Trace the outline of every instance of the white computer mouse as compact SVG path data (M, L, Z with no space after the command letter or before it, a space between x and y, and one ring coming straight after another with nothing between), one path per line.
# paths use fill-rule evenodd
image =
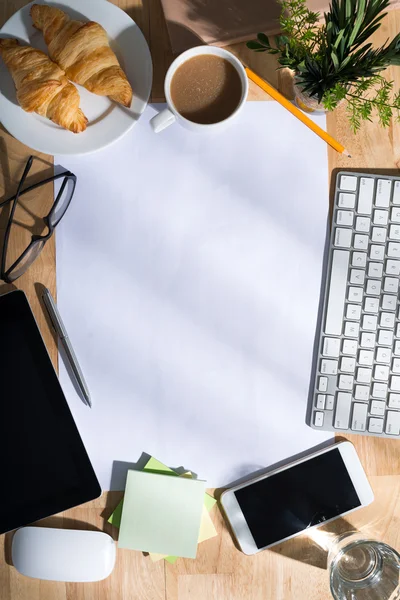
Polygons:
M22 574L29 577L47 580L70 582L90 582L103 580L109 576L114 568L116 557L116 545L114 541L107 533L91 531L59 529L40 527L26 527L18 530L13 537L12 548L12 559L14 567Z

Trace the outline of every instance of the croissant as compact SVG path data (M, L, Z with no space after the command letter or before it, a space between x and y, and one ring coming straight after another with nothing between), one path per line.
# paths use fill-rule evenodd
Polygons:
M75 86L69 82L63 71L42 52L29 46L21 46L17 39L0 39L0 54L9 70L16 86L18 103L26 112L34 112L51 120L61 126L75 133L83 132L86 128L87 119L79 107L80 99L79 93Z
M70 19L68 15L61 10L52 6L34 4L31 8L31 16L35 27L43 32L45 41L48 47L50 57L63 69L70 80L84 87L95 94L108 96L113 100L127 107L131 106L132 96L132 89L123 70L120 66L116 56L109 45L107 34L101 25L95 22L84 22Z

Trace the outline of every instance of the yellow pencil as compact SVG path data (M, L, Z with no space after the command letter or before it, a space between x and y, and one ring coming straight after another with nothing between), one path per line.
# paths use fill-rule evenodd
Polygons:
M350 153L344 148L344 146L337 141L325 131L316 124L305 114L268 83L247 67L245 69L249 79L255 83L290 112L307 126L334 149L338 152L350 157L351 157Z

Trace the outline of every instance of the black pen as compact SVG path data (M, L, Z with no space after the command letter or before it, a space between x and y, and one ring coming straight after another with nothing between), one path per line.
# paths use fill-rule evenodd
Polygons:
M45 288L42 298L53 326L64 348L67 358L79 387L87 405L92 407L89 391L81 369L62 320L53 298L49 290Z

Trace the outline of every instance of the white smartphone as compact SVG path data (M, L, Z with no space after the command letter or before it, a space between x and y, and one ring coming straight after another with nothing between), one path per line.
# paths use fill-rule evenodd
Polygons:
M251 555L278 543L294 537L321 524L332 520L341 515L345 515L372 502L374 498L372 490L355 449L351 442L342 442L322 450L288 465L227 490L221 496L221 504L239 545L245 554Z

